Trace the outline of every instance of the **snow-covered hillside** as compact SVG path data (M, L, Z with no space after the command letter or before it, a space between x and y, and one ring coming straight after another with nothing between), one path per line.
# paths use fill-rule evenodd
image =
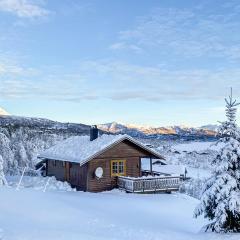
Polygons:
M14 188L4 187L0 187L0 194L1 199L0 208L0 226L4 239L11 240L39 240L83 239L94 240L107 239L111 240L154 239L176 240L185 239L204 239L204 234L200 234L199 231L204 223L202 219L198 220L193 219L192 214L193 210L197 203L197 200L180 194L165 194L141 195L121 193L117 191L97 194L80 192L44 192L31 189L22 189L17 192Z
M40 118L31 118L11 116L0 116L0 154L3 158L4 164L4 168L5 172L12 174L16 174L20 168L25 166L34 167L36 156L40 152L45 149L53 145L57 142L67 138L71 136L81 135L85 135L89 133L89 126L81 124L66 123L62 123Z
M186 143L165 142L157 148L160 153L165 157L167 163L170 164L184 166L187 168L187 177L192 178L187 181L185 181L181 188L181 191L190 195L196 198L200 198L201 194L202 188L205 182L211 175L211 173L214 167L212 164L212 161L216 156L221 146L220 144L216 145L216 142L205 142L194 141Z
M187 153L195 152L201 154L206 154L210 151L219 151L222 145L220 144L216 144L216 142L201 142L193 141L195 142L185 143L179 144L172 147L173 152L174 151L178 151L180 153L186 152Z
M158 147L158 151L165 157L168 163L175 164L181 164L186 165L186 166L195 168L211 170L212 167L211 164L212 159L215 157L220 147L219 144L217 147L216 142L203 142L191 141L193 142L184 143L166 142L162 146Z
M21 189L17 192L15 188L5 187L0 187L0 194L1 199L0 208L0 227L2 230L3 239L8 240L71 240L79 239L84 240L172 240L202 240L206 239L219 240L228 239L235 240L239 240L239 235L224 235L200 232L201 228L206 222L202 218L196 219L193 218L193 211L199 200L194 199L183 194L149 194L145 195L139 194L127 194L116 190L110 192L100 193L68 192L34 190L30 188Z

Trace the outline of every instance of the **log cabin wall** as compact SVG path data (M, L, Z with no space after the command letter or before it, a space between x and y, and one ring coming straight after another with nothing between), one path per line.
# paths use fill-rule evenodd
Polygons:
M62 181L66 181L71 184L71 186L77 189L78 190L86 191L87 181L87 170L88 164L81 166L77 163L73 163L61 161L55 160L57 161L52 160L48 160L47 163L47 176L55 176L57 180Z
M71 186L76 188L77 190L86 191L87 183L87 175L88 163L81 166L77 163L71 163L69 171L70 171L69 176L70 174L69 184L70 182Z
M149 153L146 151L127 140L125 140L101 154L96 158L88 162L88 172L87 191L98 192L112 189L117 186L117 177L111 177L111 160L126 160L126 176L137 177L141 176L141 172L140 159L142 157L150 157ZM94 174L97 167L103 167L103 176L101 179L97 179Z
M47 176L55 176L57 180L61 181L65 181L65 170L63 164L63 162L61 161L47 160Z

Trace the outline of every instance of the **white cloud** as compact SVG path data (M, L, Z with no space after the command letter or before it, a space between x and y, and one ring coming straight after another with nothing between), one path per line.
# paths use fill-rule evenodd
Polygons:
M0 63L0 75L2 75L8 73L18 73L22 72L22 68L21 68L17 66L10 65L10 66Z
M13 58L8 55L4 55L4 53L1 53L0 60L0 76L1 78L8 77L30 77L37 74L37 69L32 68L24 66L23 64L19 64L19 63L16 59L18 58Z
M84 61L71 69L64 66L53 67L49 66L39 70L34 70L20 66L14 67L5 67L1 72L0 96L7 98L25 98L34 97L76 102L84 100L104 99L108 99L120 101L129 100L155 101L174 100L215 100L222 99L229 92L229 87L233 87L236 96L240 95L240 70L236 68L221 70L206 70L202 69L190 70L171 70L164 67L155 66L149 67L108 60L101 60L97 61Z
M212 12L208 5L189 9L175 8L159 8L155 9L150 13L138 18L132 28L119 32L119 36L116 42L111 45L118 49L131 49L131 44L147 52L151 50L158 52L161 57L162 54L171 55L177 55L183 57L199 57L203 56L220 57L228 58L230 60L239 60L240 56L240 36L239 32L240 26L239 17L239 5L235 3L235 5L229 9L225 9L223 14L221 10L224 7L219 5L220 10L216 11L217 7L212 10Z
M28 0L0 0L0 11L3 11L12 13L16 15L21 18L26 18L43 17L48 15L49 13L49 11L39 5Z
M141 53L142 51L143 50L139 47L133 44L127 44L123 42L119 42L112 44L109 48L112 50L121 50L125 49L127 50L131 50L137 53Z

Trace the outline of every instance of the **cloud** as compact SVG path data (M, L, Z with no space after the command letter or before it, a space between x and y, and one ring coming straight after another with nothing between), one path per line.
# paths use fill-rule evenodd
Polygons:
M51 12L46 9L42 7L38 4L32 2L28 0L0 0L0 11L8 12L16 15L21 18L29 18L42 17L46 16Z
M115 101L137 100L142 101L169 101L216 100L223 99L226 95L230 87L232 86L236 95L240 95L240 71L238 68L211 70L200 69L190 70L174 70L161 66L144 66L109 60L99 60L97 61L83 61L71 68L66 68L66 66L49 66L38 70L21 66L9 67L1 68L5 70L0 70L1 77L0 92L0 96L4 98L32 98L47 99L59 101L68 101L77 102L86 100L109 99Z
M112 44L109 48L112 50L131 50L137 53L141 53L142 51L143 50L139 47L133 44L127 44L123 42L119 42Z
M0 66L0 75L7 74L18 74L22 72L22 68L17 66L11 65L6 65L1 63Z
M14 77L30 77L36 74L37 74L37 69L31 68L18 63L16 59L12 58L7 55L4 55L4 53L1 53L0 60L0 76L1 78Z
M239 32L240 26L239 15L240 9L240 5L233 1L231 7L227 7L220 4L216 5L214 9L207 4L193 8L159 8L153 9L150 13L137 18L133 27L119 32L119 35L116 42L111 45L111 48L122 49L131 49L132 44L137 48L141 49L146 52L152 51L157 52L160 56L165 55L177 56L190 58L209 57L217 57L226 58L232 61L237 61L240 57L240 36Z

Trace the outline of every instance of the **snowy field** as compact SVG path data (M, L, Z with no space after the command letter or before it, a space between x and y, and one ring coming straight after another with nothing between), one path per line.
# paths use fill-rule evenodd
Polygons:
M95 240L155 240L197 240L212 239L220 240L225 239L238 240L240 235L232 234L227 235L208 233L201 233L200 230L205 222L202 218L196 220L193 217L193 210L199 201L186 195L177 193L173 194L128 194L115 190L110 192L100 193L88 193L71 191L62 192L64 191L49 190L45 192L29 188L23 188L17 191L14 187L0 187L0 227L3 240L55 240L70 239Z
M201 142L193 141L189 143L184 143L173 146L173 149L180 152L197 152L199 153L204 152L208 150L217 151L221 150L219 149L224 145L220 144L216 145L216 142Z
M167 163L171 165L171 164L179 166L185 166L188 172L186 176L193 178L198 178L203 179L211 177L211 171L213 167L211 164L212 161L216 156L218 152L222 146L221 144L216 145L216 142L203 142L193 141L188 143L182 143L174 144L164 147L159 147L158 149L162 155L166 158Z

